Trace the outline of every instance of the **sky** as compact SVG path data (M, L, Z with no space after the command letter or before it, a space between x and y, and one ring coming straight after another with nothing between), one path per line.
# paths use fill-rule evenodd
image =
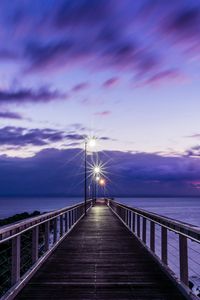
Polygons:
M82 195L83 159L84 136L94 136L98 137L97 153L105 165L108 193L115 195L200 195L200 124L199 119L200 103L199 99L200 49L200 2L196 0L140 0L136 1L128 0L17 0L8 1L2 0L0 4L0 168L0 195L32 195L36 194L47 195ZM96 152L93 159L91 154L88 161L97 160Z

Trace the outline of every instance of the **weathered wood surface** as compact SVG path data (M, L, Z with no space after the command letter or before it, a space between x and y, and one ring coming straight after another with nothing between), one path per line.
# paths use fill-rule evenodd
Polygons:
M140 244L110 210L106 205L98 204L91 209L86 218L82 219L51 256L37 272L26 286L15 299L19 300L24 299L38 299L42 300L49 299L72 299L89 300L93 299L110 300L123 300L130 299L145 300L149 299L156 300L175 300L184 299L160 270L158 266L144 250Z

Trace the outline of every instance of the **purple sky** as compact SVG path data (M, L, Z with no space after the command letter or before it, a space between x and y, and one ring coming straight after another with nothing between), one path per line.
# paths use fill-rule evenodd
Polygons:
M200 124L199 119L200 103L199 99L200 49L200 2L192 0L142 0L138 1L128 0L34 0L1 0L0 5L0 116L0 166L2 179L0 186L1 194L34 193L34 188L43 193L57 193L78 194L76 188L69 190L72 172L68 169L68 161L74 162L72 169L77 167L73 159L83 146L83 137L88 134L93 134L99 137L98 151L104 150L104 160L108 159L108 170L112 184L110 188L114 194L116 185L121 193L125 187L128 194L155 194L198 195L200 191ZM44 179L50 168L57 180L54 189L50 188L52 182ZM60 157L66 169L56 170L52 163L61 164ZM27 180L27 192L24 191L22 176ZM77 180L81 182L81 170L79 170Z

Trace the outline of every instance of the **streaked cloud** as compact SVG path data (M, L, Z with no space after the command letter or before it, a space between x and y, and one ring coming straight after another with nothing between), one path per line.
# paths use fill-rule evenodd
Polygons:
M102 117L106 117L110 115L111 113L111 111L107 110L103 111L102 111L94 113L94 115Z
M53 90L46 87L42 87L38 89L26 88L10 89L4 90L0 89L0 105L1 103L8 104L15 103L22 104L26 102L31 102L35 103L44 102L48 102L60 99L67 99L68 95L57 90Z
M15 112L7 111L0 111L0 118L5 119L11 119L22 120L23 118L24 117L20 114Z
M106 187L109 191L110 195L133 196L131 195L165 196L174 195L172 196L185 195L199 195L199 187L197 184L200 180L199 170L200 166L200 160L196 158L186 156L172 157L155 154L145 153L131 153L119 151L105 151L98 153L99 159L103 160L107 157L113 157L106 166L108 173L109 179ZM60 150L51 148L38 152L34 157L22 158L0 156L0 195L35 195L35 190L40 195L81 195L83 192L83 173L84 168L83 157L83 152L79 149Z

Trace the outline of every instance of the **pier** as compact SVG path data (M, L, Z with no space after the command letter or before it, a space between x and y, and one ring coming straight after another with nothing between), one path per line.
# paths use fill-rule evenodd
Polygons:
M188 240L199 245L200 239L200 233L199 229L180 222L138 209L126 206L109 199L100 199L96 201L91 200L87 201L87 216L84 215L84 203L49 213L0 229L0 242L11 246L10 276L4 289L1 299L78 299L85 300L100 299L104 300L111 299L121 300L132 299L142 300L153 299L173 300L186 299L200 299L194 295L189 287L189 273ZM177 235L179 244L177 256L179 261L179 277L169 267L169 255L168 234L169 230ZM23 247L27 247L24 241L24 236L28 236L29 246L26 250L28 264L23 259ZM160 230L160 250L156 254L156 244L158 240L156 236L157 225Z

